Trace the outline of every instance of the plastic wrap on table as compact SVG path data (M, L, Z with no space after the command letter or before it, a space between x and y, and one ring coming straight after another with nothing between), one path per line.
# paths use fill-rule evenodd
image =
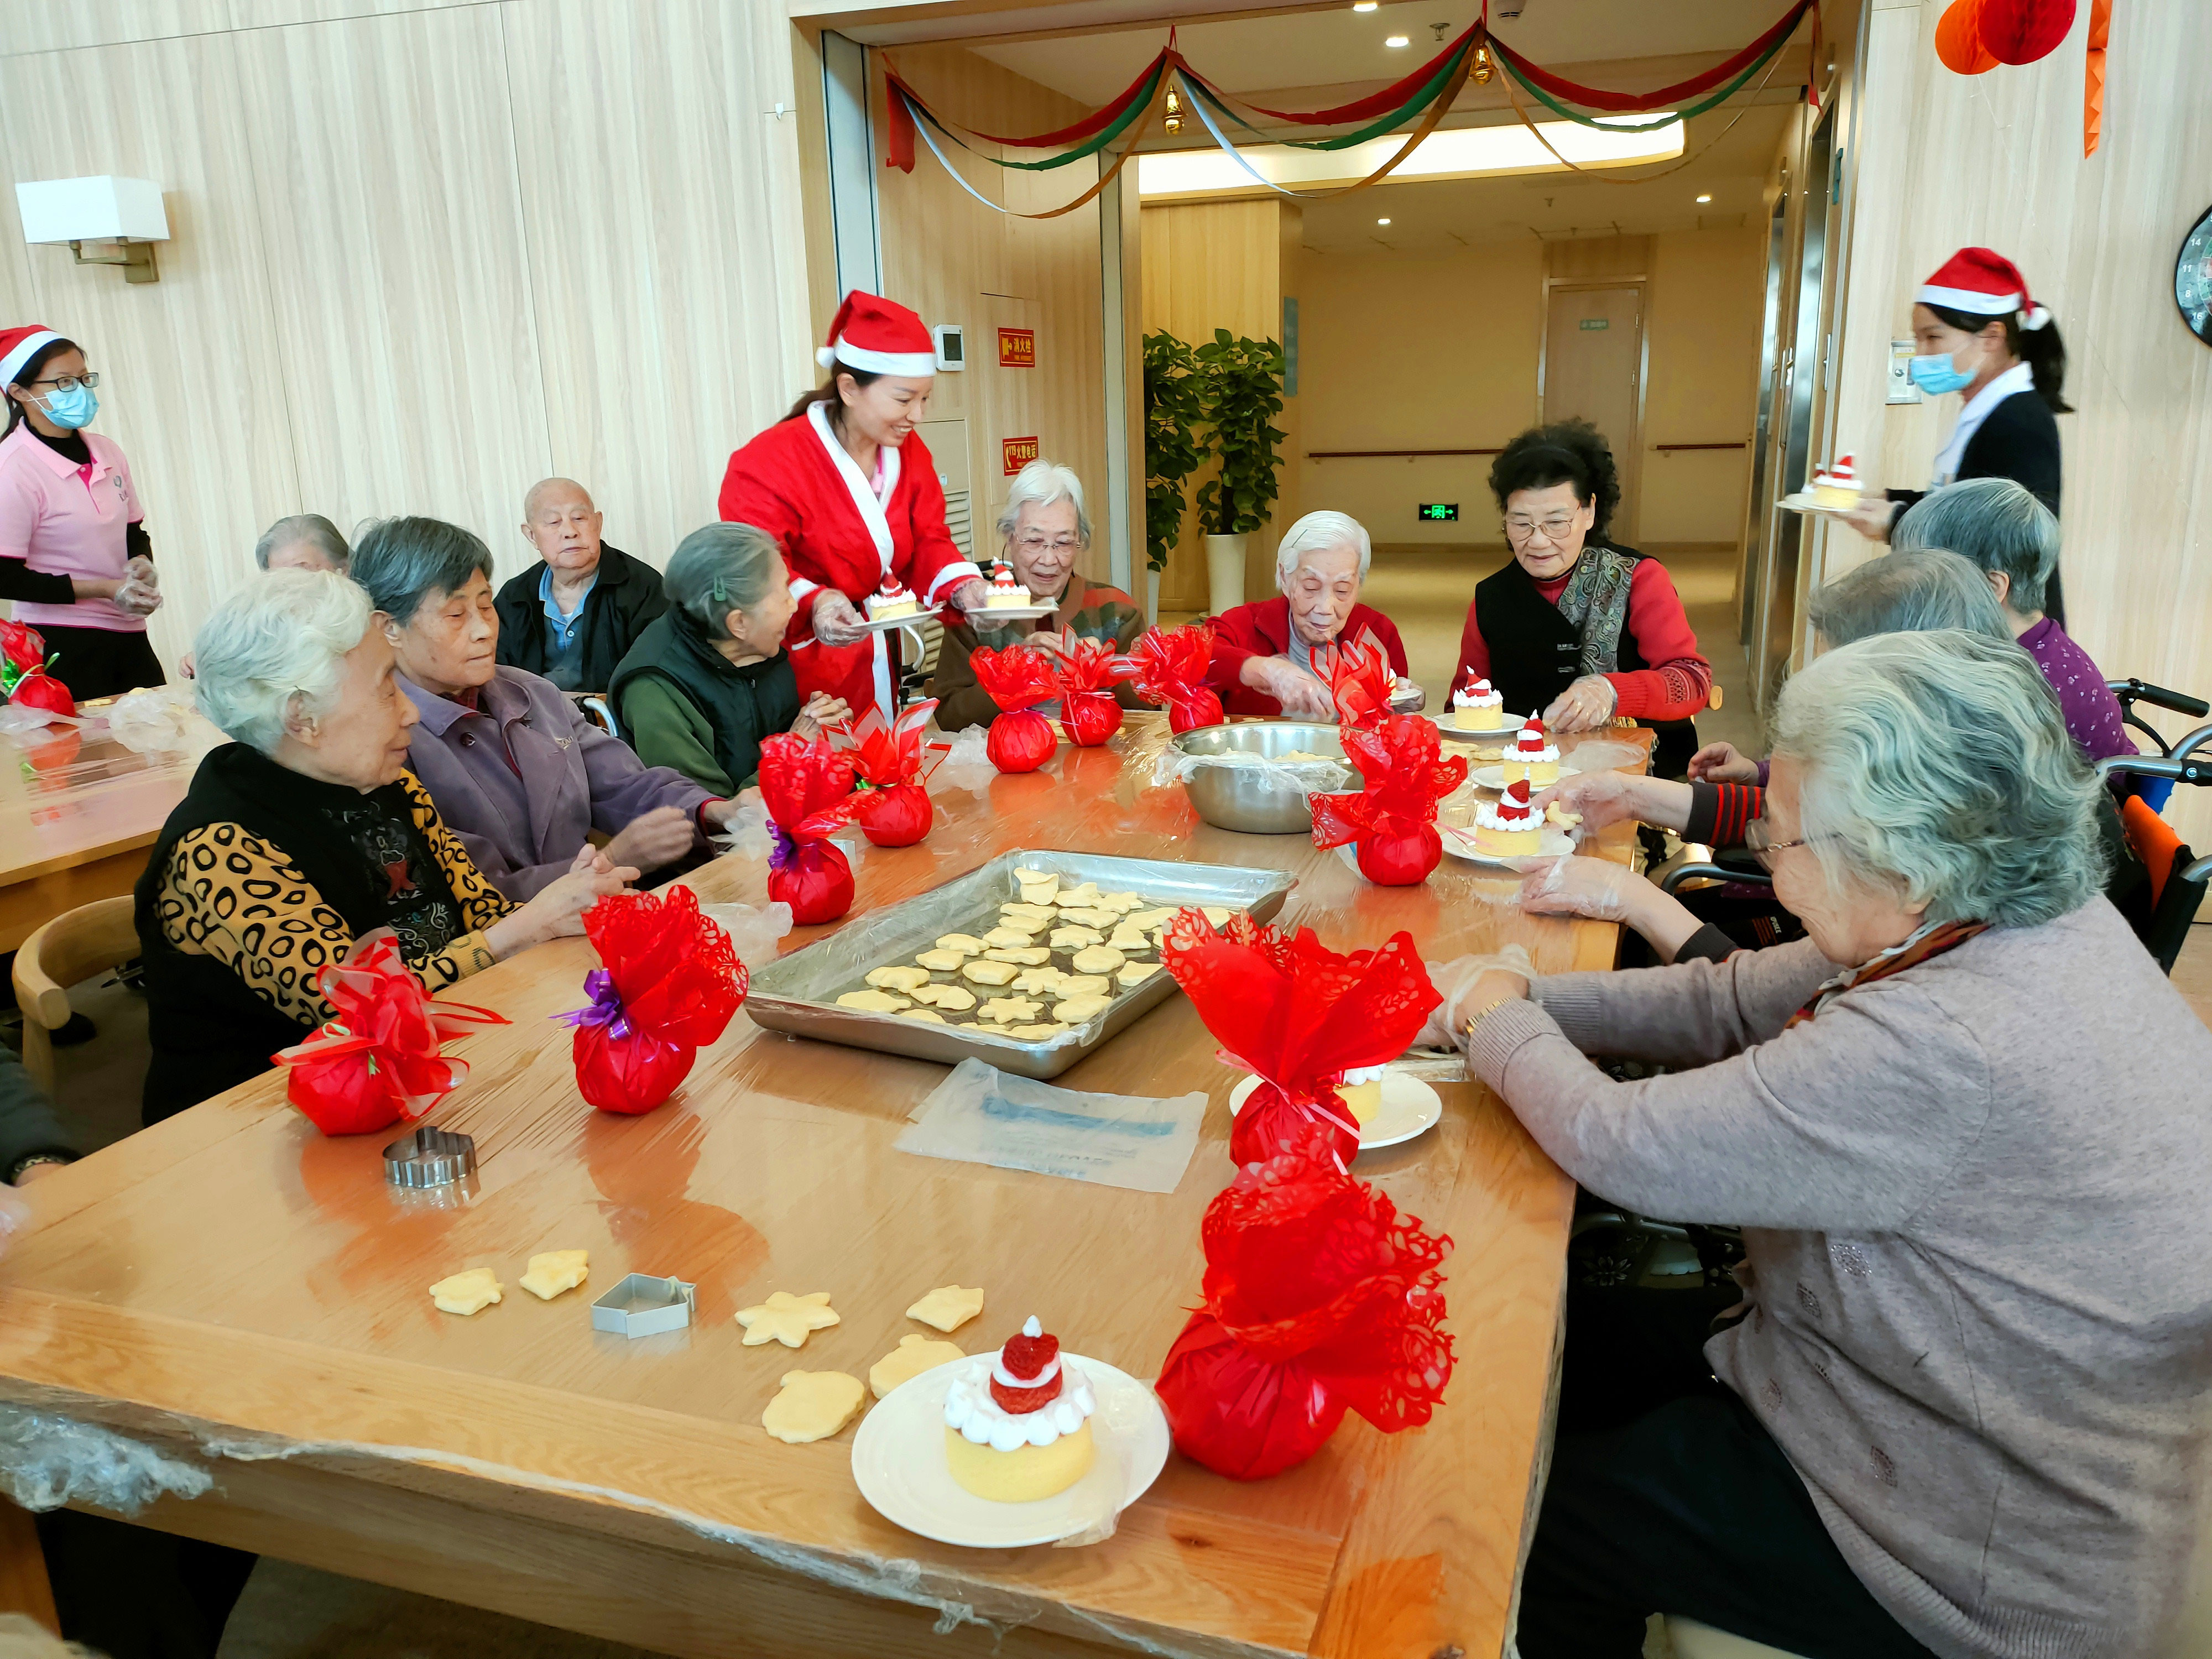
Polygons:
M1623 769L1641 771L1647 763L1648 752L1646 745L1607 738L1591 737L1565 749L1564 754L1579 771Z
M726 821L720 831L710 835L710 840L720 853L751 859L765 858L771 851L773 843L766 806L759 801L741 802L735 812Z
M780 942L792 932L793 921L790 905L778 902L757 907L738 902L701 906L702 914L720 926L729 937L738 959L751 971L777 957Z
M215 1483L206 1470L102 1426L12 1404L0 1404L0 1490L21 1507L37 1513L76 1503L130 1516L167 1493L190 1499L204 1495Z
M999 772L988 754L988 727L978 726L966 727L951 735L943 759L928 775L927 787L933 792L947 789L960 789L979 794L984 793Z
M197 708L190 685L168 685L131 691L117 698L103 710L108 735L135 753L170 753L207 749L221 740L221 735Z
M971 1058L964 1060L909 1114L912 1121L896 1144L898 1150L921 1156L981 1164L1140 1191L1174 1192L1191 1159L1208 1099L1200 1092L1158 1098L1076 1091L1012 1075Z
M1152 787L1165 787L1183 782L1198 771L1207 767L1264 768L1269 780L1308 797L1343 789L1355 775L1347 762L1334 757L1309 761L1287 761L1240 749L1211 754L1188 753L1170 743L1158 751L1152 773Z

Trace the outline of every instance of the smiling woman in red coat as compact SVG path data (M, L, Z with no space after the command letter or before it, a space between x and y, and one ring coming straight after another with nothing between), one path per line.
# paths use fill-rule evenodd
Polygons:
M901 305L858 290L846 296L818 357L830 378L731 458L720 495L720 517L763 528L783 547L797 607L786 638L802 699L818 690L844 701L856 714L873 703L889 720L896 716L896 635L862 631L864 602L890 574L915 594L926 611L954 603L964 610L983 610L989 586L953 542L946 525L945 493L931 454L914 428L925 412L934 375L933 343L918 315Z
M1236 607L1214 619L1215 643L1207 678L1231 716L1335 720L1327 669L1330 648L1341 641L1357 641L1370 632L1383 648L1399 680L1409 673L1405 649L1395 625L1381 612L1358 602L1371 561L1371 543L1363 526L1345 514L1322 510L1304 515L1286 531L1278 549L1277 580L1281 596Z

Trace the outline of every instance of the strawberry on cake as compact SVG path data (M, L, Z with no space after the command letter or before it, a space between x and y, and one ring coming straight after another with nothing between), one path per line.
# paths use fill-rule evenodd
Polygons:
M1079 1370L1061 1359L1058 1338L1045 1334L1034 1315L1000 1352L963 1361L949 1387L945 1408L948 1464L954 1479L967 1491L988 1500L1009 1503L1034 1501L1055 1495L1076 1483L1091 1467L1097 1455L1090 1421L1097 1405L1092 1386Z
M1559 775L1559 751L1550 741L1539 720L1533 718L1522 728L1514 744L1507 748L1502 759L1502 776L1504 782L1525 781L1540 788L1556 782Z
M1033 605L1030 590L1016 581L1011 566L1000 562L996 567L986 601L986 608L1029 609Z
M1857 505L1861 494L1853 455L1846 453L1838 459L1832 468L1825 471L1816 469L1812 490L1814 505L1848 511Z
M886 570L880 588L866 599L866 606L871 622L916 615L920 608L915 595L893 574Z
M1455 727L1459 730L1484 731L1502 729L1504 723L1503 699L1488 681L1469 669L1463 685L1455 692L1452 700Z
M1530 785L1524 780L1511 783L1497 803L1485 803L1476 807L1474 841L1477 852L1489 857L1505 858L1532 856L1540 853L1543 820L1530 805Z

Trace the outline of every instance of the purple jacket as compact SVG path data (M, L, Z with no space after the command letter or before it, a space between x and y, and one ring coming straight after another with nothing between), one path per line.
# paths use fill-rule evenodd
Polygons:
M629 747L587 720L566 695L538 675L502 665L480 690L477 711L398 678L422 717L411 738L410 765L481 872L502 894L526 902L566 872L592 828L611 836L648 811L672 805L694 815L712 795L671 768L646 768Z
M2103 675L2086 653L2052 617L2046 617L2019 636L2019 643L2028 651L2058 698L2067 730L2091 763L2111 756L2139 752L2124 728L2123 710Z

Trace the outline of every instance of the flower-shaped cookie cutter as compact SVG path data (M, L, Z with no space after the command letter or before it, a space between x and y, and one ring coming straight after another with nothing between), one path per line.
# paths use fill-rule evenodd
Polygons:
M386 1146L383 1154L387 1182L402 1188L422 1188L444 1186L465 1181L477 1171L476 1144L471 1135L427 1126L417 1128Z
M676 1279L635 1273L629 1274L592 1304L592 1328L632 1339L663 1334L688 1327L691 1323L696 1303L696 1285Z

